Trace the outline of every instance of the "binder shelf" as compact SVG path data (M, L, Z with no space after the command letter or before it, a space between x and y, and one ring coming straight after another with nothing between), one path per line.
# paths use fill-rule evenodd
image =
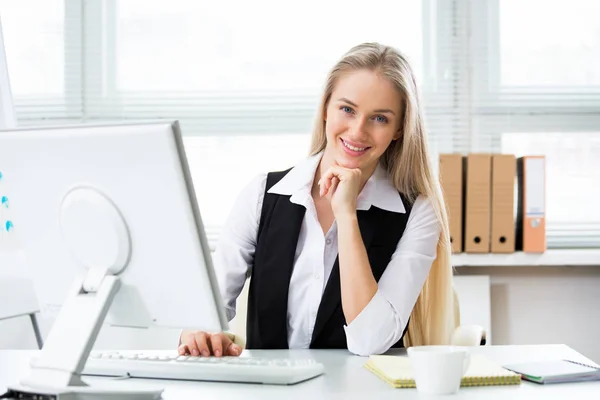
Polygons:
M543 253L529 253L517 252L509 254L477 254L459 253L452 256L453 267L513 267L536 266L596 266L600 267L600 249L552 249L547 250Z

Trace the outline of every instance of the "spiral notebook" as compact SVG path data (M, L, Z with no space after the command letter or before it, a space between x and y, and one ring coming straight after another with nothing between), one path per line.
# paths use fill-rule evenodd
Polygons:
M476 354L471 356L471 359L469 367L461 382L461 386L481 386L504 385L517 385L521 383L521 375L508 370L493 362L482 355ZM412 388L416 387L412 372L411 363L408 356L373 355L369 357L368 362L363 366L369 370L389 384L396 388Z

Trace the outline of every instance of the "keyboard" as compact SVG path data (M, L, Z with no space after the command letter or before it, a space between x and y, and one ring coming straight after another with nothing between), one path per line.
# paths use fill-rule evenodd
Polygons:
M249 357L244 356L236 357L207 357L181 356L173 353L109 352L91 352L82 375L143 378L183 380L252 383L287 385L304 381L320 375L324 373L324 366L312 359L284 359Z

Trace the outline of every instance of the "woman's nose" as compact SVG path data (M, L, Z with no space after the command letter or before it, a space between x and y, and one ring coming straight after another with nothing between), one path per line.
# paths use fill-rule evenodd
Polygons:
M352 137L356 139L364 138L368 133L367 121L365 119L361 118L356 118L351 127L351 137Z

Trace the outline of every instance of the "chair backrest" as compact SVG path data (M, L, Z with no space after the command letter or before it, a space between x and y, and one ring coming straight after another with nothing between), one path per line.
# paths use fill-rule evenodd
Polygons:
M456 328L460 326L460 306L458 296L455 289L454 291L453 289L454 306L454 310L455 328Z
M459 299L455 289L453 292L454 298L454 308L455 328L451 338L451 345L460 346L474 346L485 345L487 341L487 334L485 329L479 325L461 325L460 320L460 308Z
M238 297L236 304L236 315L230 323L230 331L236 335L245 339L246 335L247 310L249 286L249 279L247 279L242 291Z

